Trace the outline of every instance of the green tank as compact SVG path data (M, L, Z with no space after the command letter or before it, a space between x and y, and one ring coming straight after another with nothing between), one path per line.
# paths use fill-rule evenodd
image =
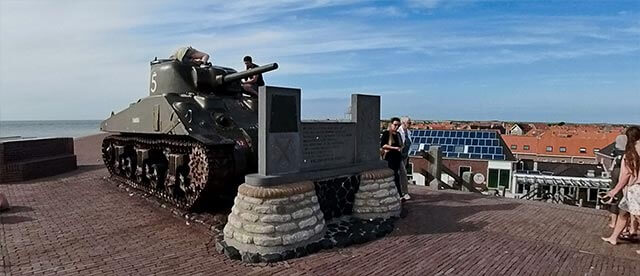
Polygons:
M132 187L146 191L183 209L192 209L201 206L214 205L221 197L234 195L238 185L243 182L244 175L257 171L258 120L257 97L245 94L241 86L240 79L277 69L278 65L274 63L239 72L232 69L209 64L199 66L170 59L155 59L151 64L149 96L139 100L120 112L113 114L101 123L101 130L113 134L103 139L102 150L103 160L112 177L122 180Z

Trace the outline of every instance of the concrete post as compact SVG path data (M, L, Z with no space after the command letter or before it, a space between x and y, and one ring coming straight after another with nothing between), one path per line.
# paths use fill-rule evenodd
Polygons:
M442 164L442 154L439 146L430 146L428 153L432 159L431 158L430 170L430 174L435 178L428 185L434 190L438 190L441 182Z

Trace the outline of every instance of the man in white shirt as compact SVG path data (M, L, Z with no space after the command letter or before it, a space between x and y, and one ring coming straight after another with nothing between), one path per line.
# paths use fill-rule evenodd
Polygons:
M412 123L411 119L406 116L401 118L401 125L398 130L401 136L403 147L401 151L402 155L402 164L400 168L400 187L403 195L401 195L402 199L407 200L411 198L408 192L408 179L406 166L408 166L409 153L409 149L411 145L411 137L409 132L409 128L411 127Z

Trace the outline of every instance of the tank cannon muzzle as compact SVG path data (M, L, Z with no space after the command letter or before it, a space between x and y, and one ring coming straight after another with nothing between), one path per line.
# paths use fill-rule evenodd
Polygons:
M272 63L265 65L256 67L248 70L230 74L222 76L216 76L216 82L220 85L238 80L240 79L249 77L254 75L259 74L266 72L272 71L278 68L278 63Z

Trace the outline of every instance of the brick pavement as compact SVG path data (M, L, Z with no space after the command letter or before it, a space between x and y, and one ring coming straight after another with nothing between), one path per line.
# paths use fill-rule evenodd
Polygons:
M214 251L211 233L202 225L186 224L185 220L139 196L132 196L105 178L107 171L100 166L85 166L74 172L42 180L0 185L0 192L5 193L14 207L11 211L0 214L0 251L2 258L1 275L91 275L95 274L240 275L487 275L640 275L640 256L634 252L640 245L625 244L614 247L600 241L599 236L609 233L604 211L526 201L486 197L456 192L434 192L422 187L410 187L414 198L406 204L408 216L396 223L396 228L390 236L361 245L321 252L302 258L274 264L247 264L229 260Z

